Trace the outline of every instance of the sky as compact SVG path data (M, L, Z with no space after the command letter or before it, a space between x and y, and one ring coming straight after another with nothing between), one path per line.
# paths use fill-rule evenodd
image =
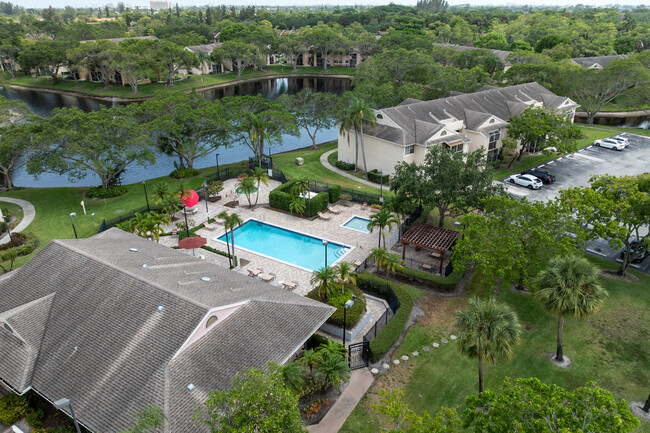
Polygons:
M172 0L172 5L177 3L181 6L204 6L209 5L213 6L222 4L233 5L258 5L262 3L269 6L319 5L323 4L344 6L348 5L359 4L375 6L387 4L391 1L363 0L350 1L346 0L247 0L226 0L222 2L211 2L203 0ZM58 8L68 5L75 7L102 6L109 4L115 5L120 1L131 7L138 6L145 8L149 8L149 2L142 0L131 1L125 0L109 0L104 1L90 0L4 0L28 8L45 8L51 5ZM457 5L470 3L474 6L485 5L493 6L506 5L523 5L540 6L544 5L555 6L566 6L580 3L591 6L604 6L613 4L611 0L599 0L577 1L569 3L565 0L484 0L448 0L450 5ZM617 0L615 4L636 6L649 3L647 0ZM393 0L392 3L415 6L415 0Z

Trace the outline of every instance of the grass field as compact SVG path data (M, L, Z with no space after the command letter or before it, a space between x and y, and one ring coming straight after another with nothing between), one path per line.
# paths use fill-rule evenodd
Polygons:
M531 296L502 290L498 298L515 308L520 320L528 325L512 360L502 360L486 367L486 387L498 390L506 377L538 377L542 382L574 389L593 379L600 386L611 391L619 399L643 401L647 396L650 383L650 372L647 367L650 363L650 323L648 319L650 315L650 276L632 272L633 283L602 276L601 283L610 292L605 307L595 315L585 320L569 318L565 321L564 336L564 350L574 363L568 369L559 369L545 359L544 355L555 351L557 317L546 313ZM417 412L426 411L435 415L441 407L462 406L467 395L478 392L477 361L462 356L453 342L426 353L421 348L454 332L455 311L466 307L467 296L456 298L441 298L428 293L420 298L420 306L426 315L410 328L403 342L393 355L393 359L418 349L422 355L392 369L377 379L369 391L341 429L342 433L377 432L378 421L369 406L378 400L378 390L398 388L405 392L405 401ZM616 269L616 264L594 257L588 258L603 268ZM474 281L472 292L487 292L479 281ZM650 423L644 421L638 432L650 433Z
M153 96L157 92L188 90L211 85L224 83L240 79L257 78L280 74L286 75L317 74L322 74L322 67L298 67L298 71L292 72L291 67L275 65L267 67L268 72L260 72L250 68L243 71L241 77L237 77L236 73L214 74L202 76L193 74L190 79L185 79L175 82L174 87L166 87L164 83L156 83L139 85L137 94L132 93L130 86L120 86L116 85L107 89L102 89L103 83L80 81L78 88L73 81L63 80L54 86L51 77L44 76L36 78L20 75L14 80L9 80L9 75L5 72L5 78L8 84L13 84L32 87L49 88L57 90L78 92L96 96L112 96L126 98L140 98ZM343 74L353 76L355 68L340 67L329 67L327 75Z

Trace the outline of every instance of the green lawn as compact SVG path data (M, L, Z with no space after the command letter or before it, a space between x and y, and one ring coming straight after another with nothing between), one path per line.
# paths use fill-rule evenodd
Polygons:
M614 126L592 125L581 125L583 132L591 132L602 131L610 136L610 135L624 132L636 134L650 137L650 129L630 128Z
M544 312L531 296L503 290L498 297L515 309L521 321L529 325L511 361L500 361L486 367L486 388L499 389L505 377L537 377L543 382L557 384L572 390L591 380L626 401L646 399L650 382L650 372L647 367L650 363L650 323L648 319L650 315L650 276L632 272L635 282L630 283L605 277L600 278L610 295L605 306L599 313L585 320L569 318L565 321L564 336L565 354L572 359L573 365L566 369L558 369L542 356L555 350L557 318ZM437 298L429 295L424 300L428 314L409 330L403 342L394 354L392 359L419 349L421 356L408 361L408 365L400 365L379 378L342 428L340 432L359 433L377 431L376 417L371 415L370 404L376 401L379 388L399 388L405 391L405 399L412 409L436 414L440 407L462 405L466 396L477 391L477 361L466 358L450 343L424 353L421 348L454 332L455 310L465 308L466 298ZM590 256L591 260L603 268L616 269L616 264ZM650 423L643 421L639 432L650 432ZM485 292L478 283L472 290Z
M192 75L190 79L184 79L176 82L173 87L166 87L163 83L145 84L138 86L138 94L132 94L130 86L116 86L106 89L102 89L102 83L80 81L80 85L76 87L74 81L65 80L53 86L51 77L41 77L35 78L20 75L14 80L9 80L9 75L4 73L8 84L13 84L34 87L49 88L59 90L79 92L91 95L102 96L113 96L125 98L135 98L150 97L158 92L188 90L238 80L236 73L216 74L206 75L202 77L198 75ZM241 79L252 78L262 78L266 76L281 74L289 75L316 74L322 73L322 67L298 67L298 71L292 72L290 67L275 65L267 67L268 72L255 71L252 67L242 71ZM343 74L352 76L355 68L337 67L331 67L326 75Z
M8 216L10 215L15 218L10 222L10 228L17 226L23 218L23 212L22 207L18 206L18 205L0 200L0 209L2 210L3 216Z

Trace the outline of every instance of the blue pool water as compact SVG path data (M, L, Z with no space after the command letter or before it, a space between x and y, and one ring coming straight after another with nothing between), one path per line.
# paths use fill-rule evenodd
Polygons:
M325 263L325 247L322 243L322 239L306 235L255 220L250 220L234 230L235 249L241 248L281 261L304 268L311 271L323 267ZM327 248L327 265L331 266L352 248L329 241ZM225 234L217 239L225 243L226 238Z
M346 222L343 226L348 228L366 233L369 233L367 226L370 221L369 219L356 216Z

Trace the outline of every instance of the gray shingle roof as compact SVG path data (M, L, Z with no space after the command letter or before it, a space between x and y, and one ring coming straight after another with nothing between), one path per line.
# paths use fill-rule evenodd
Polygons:
M463 94L435 100L415 102L379 110L381 114L394 122L398 126L379 125L375 128L364 131L370 135L403 145L426 142L445 125L444 120L458 120L463 122L466 129L485 133L484 129L492 130L506 126L510 116L519 114L534 103L543 103L546 107L564 110L576 108L576 104L563 105L568 98L557 96L536 82L513 86L500 88L492 87L470 94ZM492 115L497 118L494 123L485 127L481 127ZM425 128L425 124L432 125Z
M184 48L196 54L197 52L201 51L205 52L210 53L216 48L222 46L222 43L218 42L214 42L216 43L204 44L205 45L190 46Z
M171 396L186 389L185 377L192 378L198 389L194 395L202 396L215 387L227 387L232 374L251 367L263 367L268 360L283 362L331 315L333 309L311 300L116 229L112 229L89 239L53 241L9 278L0 280L0 316L15 324L16 330L29 344L33 344L38 355L31 379L20 384L20 375L28 376L28 347L0 328L0 351L12 355L0 357L0 377L19 390L30 385L51 400L66 397L73 401L77 417L93 430L108 433L126 428L135 412L151 404L165 408L173 432L188 432L192 422L189 410ZM173 359L211 309L238 303L244 305ZM44 330L39 346L38 329ZM210 283L199 279L203 276L211 277ZM212 362L202 361L216 355Z
M595 65L599 65L601 67L605 67L609 63L614 60L619 59L624 59L630 56L627 55L611 55L607 56L600 56L586 57L572 58L571 61L577 64L582 67L589 68Z

